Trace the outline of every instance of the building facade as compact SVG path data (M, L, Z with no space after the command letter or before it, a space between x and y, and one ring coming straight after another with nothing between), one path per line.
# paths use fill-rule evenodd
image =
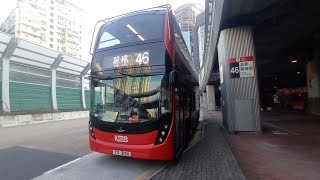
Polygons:
M197 15L203 12L203 8L201 4L188 3L181 6L174 11L176 19L179 24L180 28L182 32L183 37L187 45L189 51L191 55L192 59L194 59L193 41L192 32L194 27L196 23L196 19Z
M61 52L69 56L81 59L81 28L82 11L80 8L66 0L17 0L17 6L7 18L0 26L0 31L2 31L17 37L48 48Z

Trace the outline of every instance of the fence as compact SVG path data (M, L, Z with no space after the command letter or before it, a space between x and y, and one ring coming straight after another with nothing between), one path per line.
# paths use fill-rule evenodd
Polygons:
M51 111L63 110L86 109L90 106L89 83L85 78L90 70L90 63L64 55L60 53L40 46L23 40L17 39L7 34L0 32L0 92L1 98L0 109L2 112Z

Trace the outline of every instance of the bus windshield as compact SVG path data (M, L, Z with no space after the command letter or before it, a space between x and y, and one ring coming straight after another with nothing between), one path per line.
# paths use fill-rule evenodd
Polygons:
M161 114L170 113L169 100L170 95L166 88L161 88L165 77L164 75L151 75L149 76L140 76L132 77L126 76L119 78L105 80L92 78L91 85L92 99L91 106L91 115L103 121L109 122L126 123L135 123L157 120Z
M125 44L129 44L147 41L152 40L163 40L164 34L164 19L165 21L164 15L165 11L156 10L154 11L149 11L127 17L122 17L116 20L112 20L108 23L103 26L100 35L99 40L97 45L97 49L106 48Z

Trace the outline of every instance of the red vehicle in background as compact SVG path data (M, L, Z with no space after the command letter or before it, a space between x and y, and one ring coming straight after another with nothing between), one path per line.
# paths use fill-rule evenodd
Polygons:
M195 109L195 93L194 88L197 84L196 75L187 61L191 61L189 54L177 23L172 13L170 6L166 5L135 12L100 21L101 26L98 30L93 45L93 55L91 73L91 103L89 127L90 150L102 153L146 159L161 160L173 160L181 155L197 124L199 112Z
M307 87L301 87L297 88L289 88L279 89L277 90L277 94L284 106L286 108L294 110L305 110L306 108L307 91Z

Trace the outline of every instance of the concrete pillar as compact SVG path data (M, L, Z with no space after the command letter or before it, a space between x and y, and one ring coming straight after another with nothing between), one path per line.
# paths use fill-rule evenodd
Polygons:
M201 93L199 100L200 98L200 108L204 107L203 106L203 98Z
M9 88L10 80L9 82L10 66L10 59L16 48L18 44L17 39L16 40L13 36L4 50L0 59L2 62L2 104L2 108L3 112L10 112L10 101Z
M235 27L237 28L224 29L220 34L218 45L219 70L223 72L220 75L221 89L221 93L223 104L222 112L223 114L223 123L229 131L237 132L238 131L261 131L260 112L260 106L258 86L258 81L256 65L255 49L254 45L253 32L250 27Z
M207 98L207 102L208 110L213 111L217 110L216 109L215 97L215 93L214 86L212 85L208 85L206 86Z
M200 97L201 99L199 91L199 86L197 86L194 88L195 92L195 110L199 111L200 109L200 105L201 101Z
M204 92L202 94L202 100L203 108L207 109L208 108L207 103L207 94L208 93Z
M316 42L316 46L314 48L314 57L307 65L307 77L308 95L308 111L314 114L320 114L320 49L318 44Z
M63 59L63 55L61 54L59 54L56 58L55 60L51 66L50 71L51 69L51 93L52 105L52 109L55 111L59 110L58 109L57 105L56 88L56 70L59 65Z
M84 84L85 76L88 72L90 70L91 64L89 63L83 70L81 73L80 77L81 79L81 96L82 108L85 109L86 109L86 105L85 94L85 89Z

